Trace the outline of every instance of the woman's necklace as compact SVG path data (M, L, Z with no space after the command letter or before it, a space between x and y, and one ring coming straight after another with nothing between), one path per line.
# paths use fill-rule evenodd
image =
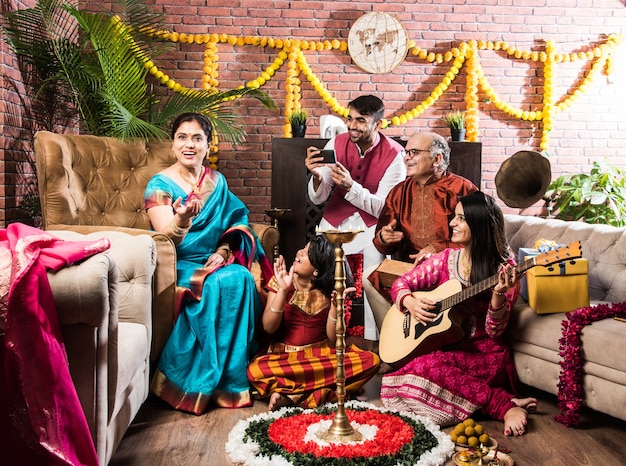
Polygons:
M188 174L179 164L178 169L179 174L184 181L191 186L193 193L197 196L200 192L200 185L202 182L204 176L200 175L197 180L193 180Z
M463 278L467 280L469 280L469 279L471 272L471 265L469 257L461 252L460 254L460 258L459 262L461 266L462 270L461 270Z

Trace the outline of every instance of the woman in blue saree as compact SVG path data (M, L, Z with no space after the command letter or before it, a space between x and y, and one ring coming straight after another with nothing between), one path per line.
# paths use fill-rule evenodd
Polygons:
M259 240L248 225L248 209L228 188L226 180L222 174L203 165L209 146L212 130L210 122L203 115L188 113L177 117L172 129L172 146L177 162L154 176L148 183L145 193L146 206L153 229L171 237L177 248L177 283L181 298L176 323L163 351L151 384L152 392L177 409L200 415L212 404L222 407L243 407L252 404L246 371L250 358L255 354L254 327L262 308L254 278L249 269L255 259L260 263L264 281L272 275L271 265L266 257Z

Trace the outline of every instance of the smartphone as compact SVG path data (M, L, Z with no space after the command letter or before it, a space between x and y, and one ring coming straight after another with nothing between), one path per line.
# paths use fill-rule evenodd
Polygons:
M336 160L335 151L332 149L328 150L321 150L320 154L318 155L323 157L323 163L330 164L336 164Z

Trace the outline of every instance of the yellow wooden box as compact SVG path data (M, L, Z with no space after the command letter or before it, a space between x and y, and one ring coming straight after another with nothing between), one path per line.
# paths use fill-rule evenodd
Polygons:
M580 307L589 307L588 261L583 258L572 260L568 260L548 266L537 266L527 270L528 301L530 306L539 314L568 312Z

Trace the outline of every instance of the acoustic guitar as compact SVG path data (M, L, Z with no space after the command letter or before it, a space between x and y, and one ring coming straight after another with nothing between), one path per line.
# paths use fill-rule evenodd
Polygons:
M464 289L460 281L452 279L431 291L416 291L411 294L417 298L428 298L436 303L435 313L439 314L434 320L426 325L413 321L410 313L402 313L394 304L387 313L381 328L379 343L379 354L382 361L394 367L400 367L414 357L429 353L449 344L460 341L465 335L461 323L473 311L462 304L464 301L493 287L498 283L498 273ZM515 267L519 275L534 266L546 266L563 261L582 257L582 248L580 240L567 245L527 259Z

